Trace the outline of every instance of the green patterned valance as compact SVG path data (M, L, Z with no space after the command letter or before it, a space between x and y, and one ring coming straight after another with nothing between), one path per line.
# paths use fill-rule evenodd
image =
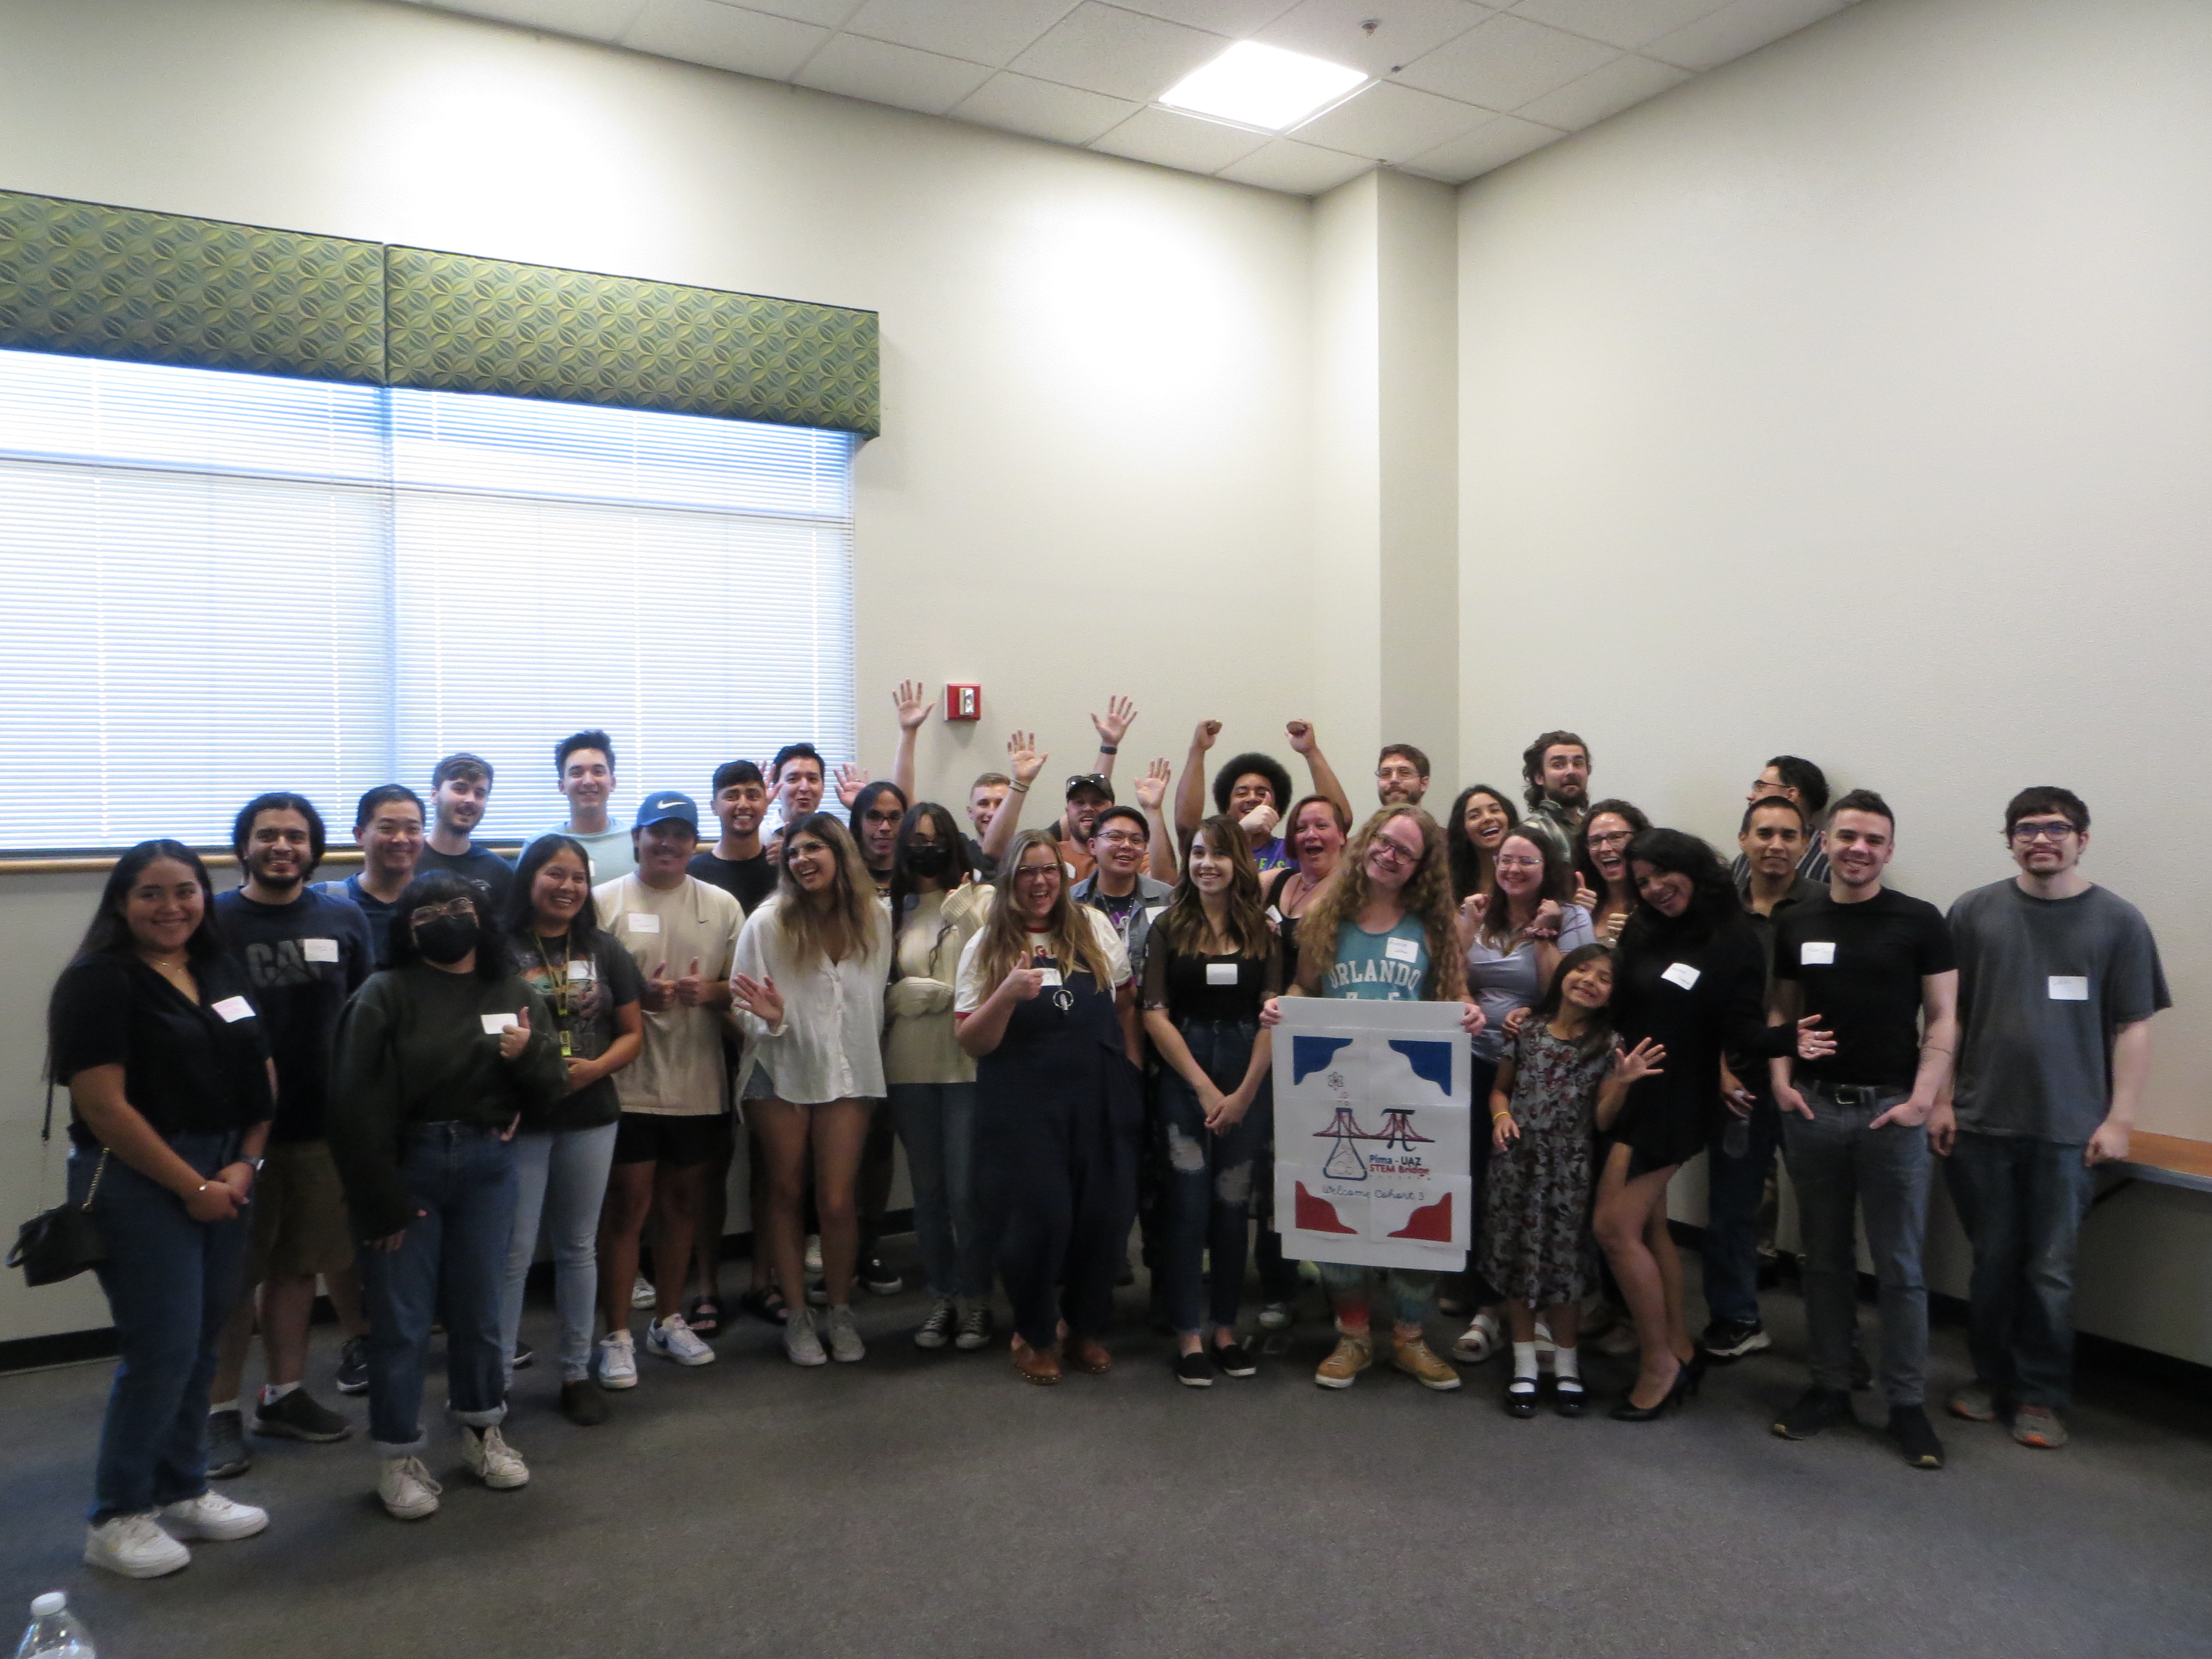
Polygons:
M0 191L0 347L355 383L380 383L384 377L383 251L381 245Z
M394 246L386 255L387 374L391 385L469 391L873 433L879 430L876 313L727 292Z
M879 429L878 320L875 313L0 191L0 347L332 380L535 398L876 434Z

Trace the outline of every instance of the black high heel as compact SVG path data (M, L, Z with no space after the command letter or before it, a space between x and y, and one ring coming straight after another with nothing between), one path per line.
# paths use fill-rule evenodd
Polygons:
M1702 1378L1702 1368L1696 1367L1693 1362L1680 1362L1676 1377L1662 1400L1650 1407L1637 1407L1633 1402L1632 1393L1626 1396L1608 1413L1613 1419L1626 1422L1645 1422L1658 1419L1671 1407L1679 1407L1695 1391Z

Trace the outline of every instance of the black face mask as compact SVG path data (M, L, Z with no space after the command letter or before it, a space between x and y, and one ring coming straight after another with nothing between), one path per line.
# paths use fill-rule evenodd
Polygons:
M905 855L906 866L911 874L927 879L938 879L948 872L951 862L950 849L941 845L909 846Z
M441 917L415 927L416 945L424 957L434 963L450 964L459 961L477 945L478 931L474 921L454 917Z

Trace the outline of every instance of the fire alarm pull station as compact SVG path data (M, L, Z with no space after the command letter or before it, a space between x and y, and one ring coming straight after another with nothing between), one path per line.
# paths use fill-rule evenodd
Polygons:
M972 721L981 720L981 696L980 685L948 684L945 688L945 718L949 721Z

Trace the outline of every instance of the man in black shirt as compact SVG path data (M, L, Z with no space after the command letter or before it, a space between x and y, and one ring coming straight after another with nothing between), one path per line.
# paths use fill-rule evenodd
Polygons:
M315 891L355 903L367 918L374 950L374 966L379 969L387 966L391 920L398 898L412 878L424 845L425 812L421 797L404 785L386 784L366 791L358 801L353 836L362 854L362 870L339 881L315 884ZM360 1374L360 1389L346 1389L347 1392L365 1391L367 1384L365 1368Z
M1948 1076L1957 1041L1955 956L1948 927L1934 905L1884 889L1881 873L1894 852L1893 815L1878 793L1856 789L1836 802L1826 836L1831 865L1829 893L1796 904L1776 924L1772 1024L1816 1014L1834 1042L1833 1053L1820 1060L1770 1061L1774 1095L1783 1113L1784 1154L1799 1203L1812 1385L1773 1428L1784 1437L1802 1440L1850 1417L1850 1340L1856 1326L1856 1211L1861 1205L1877 1278L1882 1349L1880 1377L1889 1408L1889 1431L1913 1467L1941 1468L1944 1453L1923 1412L1928 1305L1920 1262L1933 1157L1926 1126Z
M440 760L434 769L432 805L434 821L417 861L418 873L443 869L472 882L489 896L495 913L503 913L513 882L513 868L495 853L475 842L471 834L483 816L495 778L490 763L473 754L460 751Z
M738 900L748 916L774 891L778 878L776 866L765 848L760 831L768 805L768 787L758 767L749 760L726 761L714 770L711 805L722 827L717 842L696 854L687 866L689 875L729 892Z

